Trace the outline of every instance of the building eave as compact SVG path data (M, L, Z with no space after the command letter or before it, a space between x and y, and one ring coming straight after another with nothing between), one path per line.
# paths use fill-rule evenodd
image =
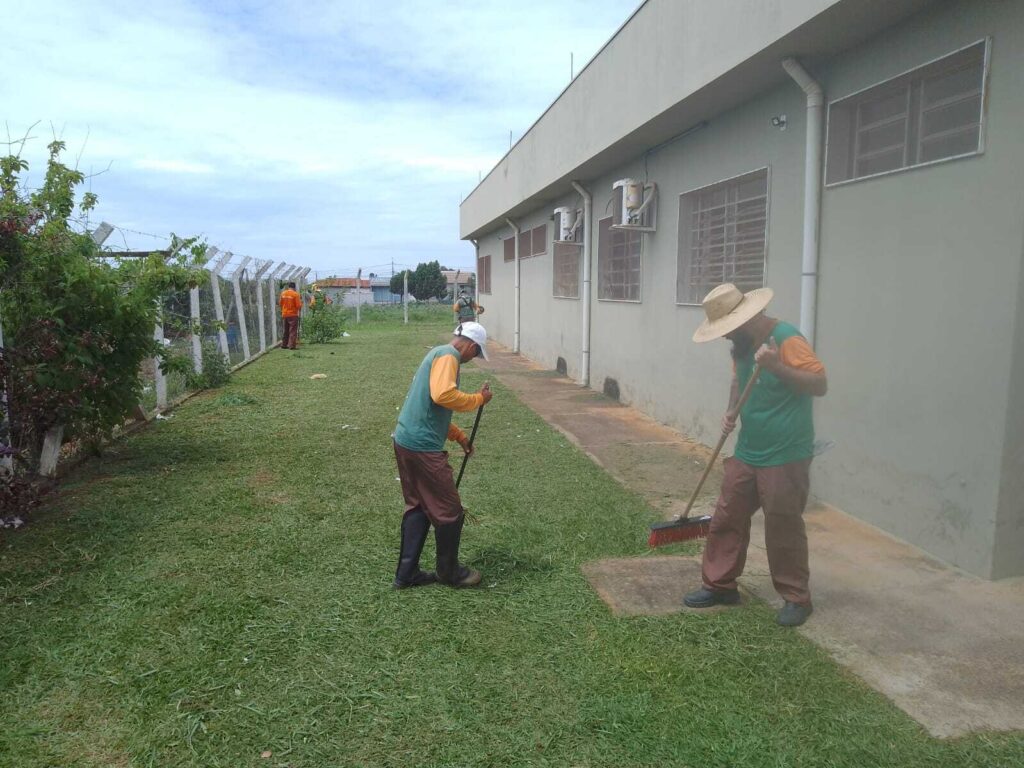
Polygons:
M592 179L788 80L779 62L792 55L812 65L849 48L937 0L735 0L728 4L647 0L460 205L460 238L473 240L503 225L506 217L515 218L570 193L572 179ZM652 71L649 88L631 88L628 73ZM679 31L683 20L688 28L705 30L722 44L708 46L708 37ZM652 62L648 71L635 66L647 54ZM723 33L732 24L735 35Z

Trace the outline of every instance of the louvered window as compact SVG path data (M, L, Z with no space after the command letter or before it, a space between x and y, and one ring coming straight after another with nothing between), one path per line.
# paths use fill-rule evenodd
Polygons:
M543 224L531 229L524 230L518 235L520 260L524 260L532 257L547 254L547 225ZM509 262L515 260L515 235L504 240L504 261Z
M885 173L943 160L975 154L981 151L986 52L986 42L981 42L937 61L833 103L829 111L827 172L826 182L832 184Z
M721 283L730 282L745 292L763 286L765 274L768 188L768 170L764 169L746 175L680 195L679 242L677 278L677 304L699 304L710 290Z
M478 258L477 269L478 292L482 294L491 294L491 255L486 255Z

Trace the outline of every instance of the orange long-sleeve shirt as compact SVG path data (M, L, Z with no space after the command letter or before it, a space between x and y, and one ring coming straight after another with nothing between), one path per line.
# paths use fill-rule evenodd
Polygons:
M302 305L302 301L297 291L290 289L285 289L281 294L280 298L281 316L285 318L292 317L297 317L300 313Z
M463 412L475 410L483 404L483 396L479 394L464 393L457 388L458 363L453 355L444 355L435 359L431 366L429 383L431 400L438 405L456 412ZM465 433L454 424L450 424L446 439L459 442L466 437Z

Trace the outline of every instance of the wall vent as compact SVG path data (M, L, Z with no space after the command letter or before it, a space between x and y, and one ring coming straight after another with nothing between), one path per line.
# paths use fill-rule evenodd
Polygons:
M603 389L603 393L607 396L617 401L620 399L620 389L617 380L607 376L604 381Z

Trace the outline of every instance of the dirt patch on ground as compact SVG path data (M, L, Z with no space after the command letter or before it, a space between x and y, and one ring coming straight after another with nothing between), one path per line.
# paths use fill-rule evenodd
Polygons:
M266 488L274 485L278 482L276 476L265 468L253 474L249 479L249 486L255 488Z
M687 609L682 602L684 595L701 585L701 565L699 557L652 556L647 557L608 559L584 564L582 570L589 583L616 616L663 615L680 612L697 612L704 613L726 610L722 606L706 609Z

